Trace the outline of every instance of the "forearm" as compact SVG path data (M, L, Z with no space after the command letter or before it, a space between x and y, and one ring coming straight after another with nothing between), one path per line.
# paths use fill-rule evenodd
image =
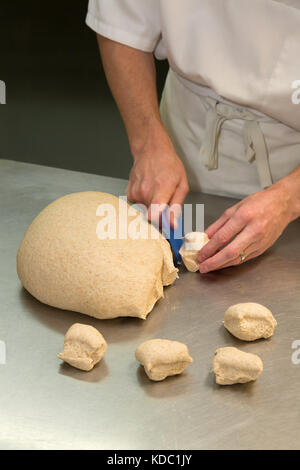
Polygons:
M161 145L164 140L166 145L171 144L160 118L158 101L156 87L156 73L154 59L152 53L144 52L127 46L97 35L98 43L106 76L113 95L117 104L124 122L126 129L132 153L134 157L141 154L146 148L157 144Z
M297 219L300 215L300 164L296 169L273 185L274 189L280 189L287 195L289 208L290 208L291 215L290 217L291 221Z
M174 148L160 117L156 86L156 72L153 54L141 51L110 40L98 35L98 41L104 69L110 87L123 119L128 135L131 151L134 158L134 163L130 173L129 182L126 193L130 202L144 203L149 208L154 204L159 204L161 208L168 204L182 204L188 191L188 184L184 167ZM174 227L176 220L176 215L171 219L171 223Z

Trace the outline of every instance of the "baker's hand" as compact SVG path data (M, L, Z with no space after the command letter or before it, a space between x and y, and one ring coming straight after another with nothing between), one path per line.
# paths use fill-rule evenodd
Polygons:
M148 210L148 217L150 220L151 212L151 204L160 205L152 208L152 221L158 222L158 219L166 204L170 206L175 204L181 206L189 190L186 174L183 164L171 145L166 145L157 149L153 148L144 152L140 155L135 157L133 166L130 175L129 184L127 190L127 197L130 202L137 203L141 203L147 206ZM171 226L176 225L176 211L170 215Z
M199 269L201 273L205 273L223 268L240 264L245 261L258 256L267 250L278 238L289 223L293 220L292 211L292 199L287 187L283 185L275 184L269 188L253 194L226 210L221 217L206 230L207 235L211 239L200 251L198 257L200 264Z

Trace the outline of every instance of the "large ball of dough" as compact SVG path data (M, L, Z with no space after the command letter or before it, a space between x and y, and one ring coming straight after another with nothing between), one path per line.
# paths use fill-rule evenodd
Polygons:
M17 271L22 284L31 294L43 303L59 308L80 312L101 319L127 316L138 317L145 319L159 298L163 297L163 286L172 284L177 276L177 269L173 266L172 254L168 243L145 219L140 222L139 229L145 239L134 239L132 235L135 221L141 220L140 213L128 205L125 201L107 193L95 192L84 192L67 195L51 203L37 216L28 229L20 246L17 257ZM104 223L104 218L98 215L107 216L106 207L116 212L116 239L104 238L108 228ZM152 235L156 231L156 239L144 236L147 229Z

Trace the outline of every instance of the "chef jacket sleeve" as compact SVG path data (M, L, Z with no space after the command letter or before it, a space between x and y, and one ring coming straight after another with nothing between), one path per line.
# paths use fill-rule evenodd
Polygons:
M159 0L89 0L88 12L86 19L86 24L97 33L117 42L148 52L153 52L160 38L161 33L159 7Z

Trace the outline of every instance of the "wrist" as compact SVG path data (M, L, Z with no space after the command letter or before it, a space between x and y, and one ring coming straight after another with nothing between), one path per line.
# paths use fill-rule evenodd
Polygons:
M153 155L157 152L157 153L161 154L165 151L169 150L173 148L171 141L160 119L155 118L145 122L142 129L130 136L129 137L130 148L134 161L146 155Z
M286 206L286 209L289 220L291 222L296 219L300 216L300 183L292 174L283 178L277 182L273 185L274 189L278 190Z

